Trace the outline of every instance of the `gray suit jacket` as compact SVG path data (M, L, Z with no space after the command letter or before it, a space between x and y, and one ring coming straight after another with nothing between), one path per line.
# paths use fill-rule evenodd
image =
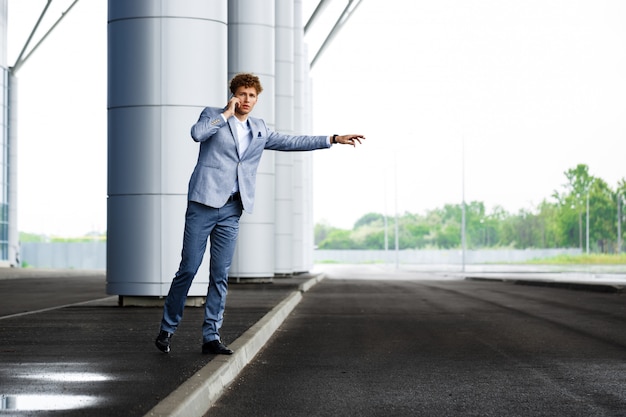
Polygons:
M284 151L305 151L330 147L327 136L308 136L286 135L269 130L263 119L248 117L252 133L252 141L242 156L239 152L234 115L226 123L221 115L224 109L207 107L202 112L197 122L191 127L191 136L200 146L198 160L189 182L188 199L208 206L219 208L226 203L238 178L239 188L244 211L252 213L254 204L256 175L261 156L264 149Z

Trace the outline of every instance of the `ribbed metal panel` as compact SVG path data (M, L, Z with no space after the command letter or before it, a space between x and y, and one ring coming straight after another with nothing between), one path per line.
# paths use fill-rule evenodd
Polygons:
M108 187L107 293L132 296L165 296L180 260L189 176L197 158L198 146L190 137L190 127L197 119L203 107L208 105L221 106L226 102L227 63L227 5L218 0L137 1L109 0L108 45ZM206 259L188 295L204 296L208 283L208 259Z
M275 128L275 40L275 0L230 0L228 15L229 30L228 53L228 71L230 76L240 72L252 72L260 77L264 89L253 112L254 117L262 117L271 128ZM238 243L230 271L231 276L243 278L272 278L275 272L275 219L276 213L275 190L275 152L264 152L257 172L255 206L253 214L244 214L241 219L241 225Z

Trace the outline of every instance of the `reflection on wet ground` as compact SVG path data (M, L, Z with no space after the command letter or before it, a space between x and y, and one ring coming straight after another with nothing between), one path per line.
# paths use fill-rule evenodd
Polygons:
M97 403L98 399L96 397L75 395L56 395L48 394L46 395L1 395L1 399L0 410L29 411L39 411L64 410L89 407Z
M44 381L61 382L92 382L105 381L111 379L105 375L96 373L72 372L59 373L57 372L52 372L50 373L45 373L31 374L20 376L22 378Z
M10 410L15 411L41 411L66 410L82 408L86 408L97 404L102 399L98 397L86 395L77 395L55 394L54 391L64 391L65 385L60 385L51 390L47 385L46 394L28 393L0 393L0 413L4 415L4 411ZM14 369L6 373L11 375L11 378L18 379L25 379L35 381L46 384L55 383L73 383L100 382L112 379L108 376L103 374L87 372L57 372L23 373L18 369ZM40 391L40 387L33 386L33 391ZM6 390L9 386L5 386L1 388ZM0 374L5 373L3 369ZM23 386L21 383L16 386Z

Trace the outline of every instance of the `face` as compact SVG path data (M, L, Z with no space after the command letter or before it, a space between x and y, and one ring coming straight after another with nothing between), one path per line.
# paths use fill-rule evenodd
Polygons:
M239 104L237 105L235 110L237 114L246 115L250 113L256 104L258 98L256 89L253 87L245 87L241 86L237 88L234 96L239 99Z

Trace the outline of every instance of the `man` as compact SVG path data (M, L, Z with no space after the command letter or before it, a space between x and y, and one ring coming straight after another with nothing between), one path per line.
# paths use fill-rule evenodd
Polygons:
M247 72L235 76L230 83L231 98L224 109L206 107L191 130L192 139L200 143L199 156L189 183L188 197L183 244L180 266L172 282L164 306L160 329L155 344L160 351L170 353L171 338L181 320L188 291L201 263L206 249L207 239L210 239L210 274L202 330L203 335L202 354L233 354L232 350L225 346L220 339L219 331L222 325L228 284L228 273L234 252L242 210L252 213L254 201L256 173L263 149L283 151L304 151L327 148L336 143L354 145L365 137L357 134L324 136L307 136L285 135L269 130L263 119L249 117L263 88L258 77Z

